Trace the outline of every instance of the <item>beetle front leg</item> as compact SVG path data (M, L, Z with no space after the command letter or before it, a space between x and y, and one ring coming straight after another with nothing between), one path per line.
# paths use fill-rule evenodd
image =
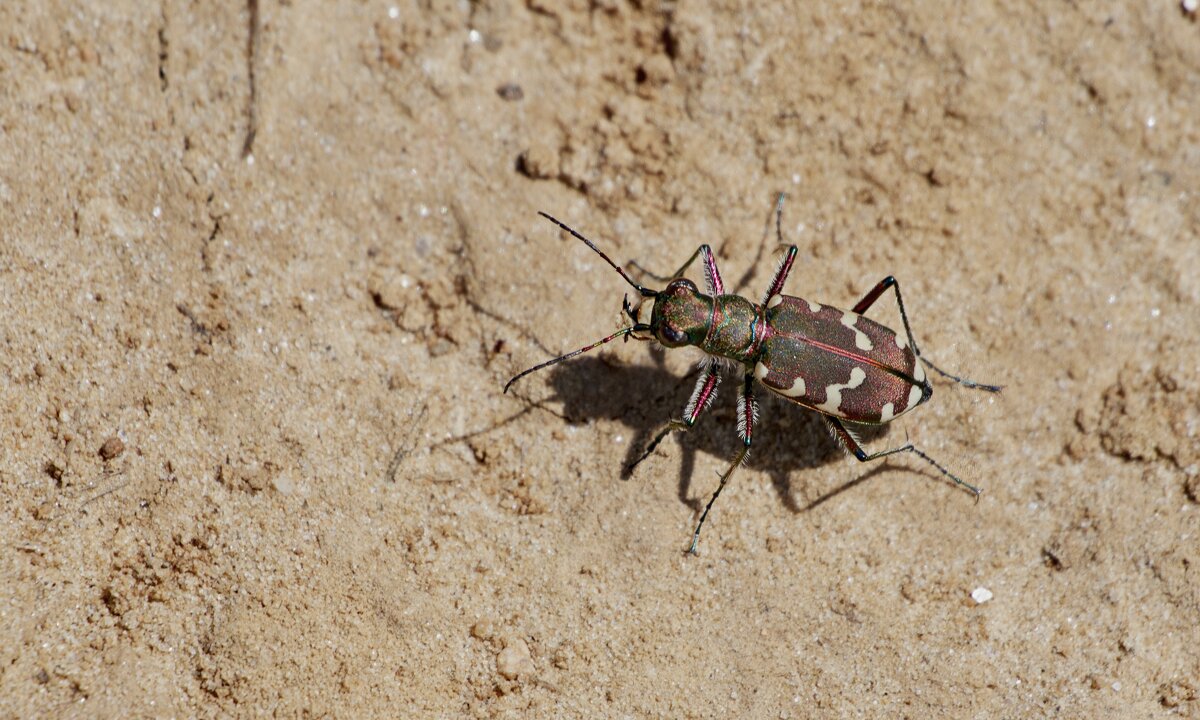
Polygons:
M709 359L704 365L692 395L680 418L674 418L664 425L648 445L642 455L627 466L626 471L630 473L655 450L661 441L671 432L677 430L687 430L695 424L701 414L711 403L715 397L717 387L720 381L720 376L717 363Z
M898 280L892 276L888 276L881 281L854 306L853 313L863 315L887 289L894 288L897 302L906 335L914 353L925 365L944 377L954 382L965 386L990 392L1000 392L1003 386L985 384L948 373L932 363L922 356L915 341L904 306Z
M738 398L738 432L743 441L743 445L727 470L721 477L718 487L709 500L699 520L694 532L692 541L687 553L693 555L698 555L698 545L701 529L713 505L735 470L742 465L749 452L751 445L753 428L756 422L758 409L753 390L755 378L752 372L745 374Z
M902 446L869 454L864 451L855 437L839 419L827 416L825 418L833 434L856 459L861 462L867 462L903 452L910 452L916 455L934 467L953 482L969 491L978 500L981 492L978 488L964 481L948 470L939 463L909 442Z
M703 244L692 254L684 264L669 277L662 276L652 273L632 259L628 264L651 278L660 282L669 282L682 276L697 258L702 258L704 267L708 293L714 297L725 294L724 285L711 248L708 244Z

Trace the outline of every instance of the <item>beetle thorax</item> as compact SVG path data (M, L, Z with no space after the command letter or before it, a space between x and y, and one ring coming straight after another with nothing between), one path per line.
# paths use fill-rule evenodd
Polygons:
M762 341L769 332L762 309L743 297L731 295L723 295L715 298L708 334L701 347L707 353L743 363L752 363L759 350Z

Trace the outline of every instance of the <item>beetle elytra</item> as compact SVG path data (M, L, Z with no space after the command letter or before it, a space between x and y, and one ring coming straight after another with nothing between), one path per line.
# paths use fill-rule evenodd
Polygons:
M697 554L700 531L716 499L749 452L758 415L755 387L757 381L784 399L820 413L837 441L859 461L865 462L908 451L978 498L980 492L911 443L872 453L865 452L852 428L854 424L875 425L889 422L929 400L933 392L925 367L958 384L990 392L1000 392L1001 386L983 384L947 373L921 356L910 327L897 280L888 275L848 311L781 293L797 254L797 246L789 246L760 304L726 291L710 246L702 244L667 281L664 290L653 290L638 283L585 236L542 211L538 213L591 248L640 294L640 301L631 307L627 296L622 307L632 324L601 340L525 370L507 381L505 392L520 378L620 338L656 341L668 348L695 346L707 354L694 391L681 416L668 421L630 468L644 460L671 431L691 428L715 397L722 358L743 368L737 401L737 426L742 445L701 514L687 552ZM888 290L893 288L904 329L900 334L863 315ZM706 283L705 293L683 275L698 257L702 262ZM782 245L781 217L784 195L780 195L775 209L777 237Z

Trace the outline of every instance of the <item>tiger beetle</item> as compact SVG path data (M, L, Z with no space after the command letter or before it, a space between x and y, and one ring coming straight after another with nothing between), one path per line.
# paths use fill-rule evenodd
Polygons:
M737 430L743 443L700 516L687 553L696 555L702 525L718 496L750 450L758 409L754 393L756 380L784 399L820 413L837 441L861 463L905 452L916 455L978 499L980 492L911 443L869 454L861 446L853 425L883 425L931 399L933 389L924 371L926 366L954 383L993 393L1002 389L947 373L922 357L914 340L897 279L886 276L849 311L782 294L783 287L797 254L797 246L789 246L760 305L738 295L727 294L710 246L704 243L669 279L646 274L668 284L660 291L642 286L583 235L545 212L538 213L591 248L640 294L641 300L631 307L627 295L622 307L632 324L596 342L523 371L507 382L505 392L522 377L620 338L655 341L668 348L695 346L706 353L695 389L681 416L667 421L629 470L648 457L671 431L691 428L715 397L722 360L732 361L744 369L737 400ZM899 334L863 315L888 288L894 290L905 333ZM694 282L681 276L698 257L704 266L706 292L701 293ZM781 218L784 196L780 194L775 210L776 235L782 246Z

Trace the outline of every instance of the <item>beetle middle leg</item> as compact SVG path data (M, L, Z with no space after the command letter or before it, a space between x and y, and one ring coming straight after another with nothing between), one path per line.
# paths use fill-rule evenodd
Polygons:
M694 532L692 541L687 553L693 555L698 555L698 545L701 529L713 505L735 470L742 465L750 450L754 425L757 419L757 403L754 396L754 386L755 378L752 372L748 372L744 376L738 399L738 429L743 445L726 471L722 474L718 487L710 498L699 520Z
M910 452L916 455L931 465L956 484L966 489L978 500L981 492L978 488L962 480L939 463L909 442L902 446L869 454L863 450L858 441L841 420L827 415L825 418L833 434L856 459L861 462L866 462L905 452Z
M946 372L922 356L915 341L904 306L898 282L894 276L888 276L881 281L854 306L853 313L863 315L885 291L890 288L894 289L898 307L908 341L914 353L922 363L944 377L954 382L965 386L990 392L1001 392L1002 386L981 383Z
M655 450L662 440L671 432L677 430L687 430L696 423L700 415L711 403L715 397L720 380L719 368L716 362L709 360L704 365L692 395L680 418L673 418L662 427L640 456L626 467L626 471L630 473Z
M782 293L782 289L791 270L798 250L795 245L789 245L775 272L772 280L762 302L767 304L774 295ZM778 197L775 210L775 225L778 245L784 245L781 225L783 204L786 196L782 191Z

